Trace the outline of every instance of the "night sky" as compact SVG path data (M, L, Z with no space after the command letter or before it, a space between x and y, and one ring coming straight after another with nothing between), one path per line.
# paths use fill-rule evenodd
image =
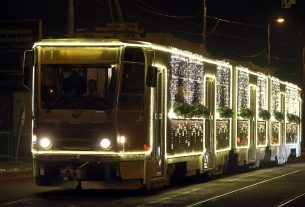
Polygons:
M281 0L206 0L207 10L207 50L211 56L235 60L252 62L261 66L266 66L267 44L267 24L278 16L282 16L286 19L284 25L271 24L271 46L272 66L276 69L274 74L280 78L302 85L302 50L305 45L305 0L297 0L295 5L285 9L281 7ZM123 15L125 22L137 22L147 32L166 32L191 41L202 42L202 15L203 1L193 0L120 0ZM63 37L67 30L67 0L11 0L9 1L1 1L0 12L0 20L42 19L43 25L43 38L54 37ZM95 27L104 27L105 23L111 21L108 0L75 0L75 30L93 31Z

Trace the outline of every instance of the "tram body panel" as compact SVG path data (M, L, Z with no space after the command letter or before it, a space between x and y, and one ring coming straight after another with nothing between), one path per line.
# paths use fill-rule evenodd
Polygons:
M37 185L74 185L81 182L87 185L94 182L107 188L142 186L149 188L158 185L166 185L171 177L191 176L200 173L223 173L228 169L250 165L257 166L262 161L285 163L289 155L300 156L300 147L301 125L288 120L286 113L293 114L295 118L301 115L301 104L300 90L297 86L251 70L229 62L209 59L199 55L173 48L138 41L86 40L46 40L34 45L35 57L33 96L33 137L32 148L34 160L33 172ZM69 96L61 100L69 88L64 83L64 79L76 72L85 79L86 87L77 91L85 93L75 98ZM90 79L95 79L98 89L95 93L95 98L86 97L91 93L89 83ZM253 116L246 118L240 115L242 107L253 112ZM274 109L284 114L285 121L281 122L275 119ZM270 120L259 116L263 109L272 115ZM227 110L224 117L218 109ZM297 110L290 106L299 103ZM280 92L278 97L273 88Z

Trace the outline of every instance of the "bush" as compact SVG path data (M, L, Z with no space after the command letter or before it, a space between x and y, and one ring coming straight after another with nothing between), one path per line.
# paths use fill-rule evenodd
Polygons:
M220 113L220 118L232 118L233 114L233 110L231 108L224 106L226 107L221 107L216 110Z
M200 118L209 118L209 112L207 108L203 105L198 103L192 104L185 103L175 102L173 106L173 109L177 116L181 116L185 118L195 118L193 117Z
M243 118L247 119L251 119L253 116L253 111L248 108L241 108L240 111L239 117L240 116Z
M287 118L290 123L294 123L299 124L301 120L300 120L299 116L293 114L287 113Z
M263 119L265 120L269 120L271 116L269 112L270 111L264 110L260 110L258 116Z
M276 120L280 122L284 120L284 114L278 111L274 111L273 113Z

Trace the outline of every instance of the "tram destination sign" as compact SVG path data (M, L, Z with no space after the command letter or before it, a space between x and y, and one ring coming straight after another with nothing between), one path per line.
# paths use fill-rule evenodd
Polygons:
M22 20L20 21L0 21L0 53L1 57L0 68L0 72L21 72L22 68L23 52L32 48L33 43L41 39L41 20Z

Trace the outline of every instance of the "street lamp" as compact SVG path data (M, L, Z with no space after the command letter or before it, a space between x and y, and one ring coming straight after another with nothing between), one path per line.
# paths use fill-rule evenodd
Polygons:
M268 47L267 62L268 60L267 64L269 68L270 66L271 54L271 50L270 35L270 28L271 24L273 21L272 19L270 22L269 20L267 31L268 29L267 33L268 31L267 37L268 43ZM276 23L280 24L284 23L285 19L281 17L280 17L276 19Z

